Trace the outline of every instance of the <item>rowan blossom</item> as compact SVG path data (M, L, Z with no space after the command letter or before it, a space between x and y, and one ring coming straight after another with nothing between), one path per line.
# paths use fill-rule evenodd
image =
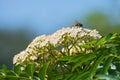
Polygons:
M35 38L28 46L25 50L14 56L13 60L13 64L17 64L25 61L36 61L37 59L42 60L38 62L43 62L47 60L52 59L54 63L55 59L61 57L64 55L75 55L73 54L78 53L84 50L84 48L80 48L80 45L85 44L85 43L95 39L99 39L101 36L95 29L93 30L88 29L80 27L66 27L68 28L63 28L59 30L52 34L48 35L42 35Z

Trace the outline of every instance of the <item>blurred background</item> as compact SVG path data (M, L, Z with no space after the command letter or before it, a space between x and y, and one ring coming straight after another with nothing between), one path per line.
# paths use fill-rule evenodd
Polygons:
M101 35L105 35L109 33L120 33L120 0L89 0L91 1L85 0L0 0L0 67L3 64L7 65L10 68L8 69L12 68L13 64L12 63L13 56L26 48L27 46L32 40L34 38L37 36L44 34L51 34L57 30L63 27L70 27L76 22L81 22L84 26L84 27L92 29L97 29L100 33Z

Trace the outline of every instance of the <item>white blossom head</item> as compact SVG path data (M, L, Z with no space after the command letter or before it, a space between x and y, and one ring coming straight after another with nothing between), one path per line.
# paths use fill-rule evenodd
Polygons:
M95 39L99 39L101 36L95 29L93 30L88 29L80 27L66 27L68 28L63 28L50 35L42 35L35 38L28 46L24 51L14 56L13 61L14 65L15 64L26 61L35 61L35 63L40 63L44 62L48 60L52 60L54 62L56 59L65 55L67 56L72 55L76 55L74 54L79 53L85 49L81 48L80 49L80 45L85 44L85 43ZM87 52L89 52L88 50Z

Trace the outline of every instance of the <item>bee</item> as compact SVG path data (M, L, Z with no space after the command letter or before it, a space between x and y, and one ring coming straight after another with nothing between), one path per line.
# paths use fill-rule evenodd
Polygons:
M72 26L77 27L83 27L83 25L79 22L77 22Z

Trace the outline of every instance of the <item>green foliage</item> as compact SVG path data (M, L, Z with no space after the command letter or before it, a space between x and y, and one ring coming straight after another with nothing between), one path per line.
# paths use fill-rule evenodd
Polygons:
M111 15L97 11L98 12L93 12L88 15L87 16L84 20L85 24L88 25L89 28L93 28L94 30L94 28L98 30L102 35L107 35L109 33L116 33L114 32L119 33L120 33L120 26L119 22L117 24L117 20L118 21L120 21L120 19L119 18L114 16L115 15Z
M39 65L43 66L38 70L35 66L35 64L34 62L28 63L22 63L14 66L13 70L8 70L4 64L1 70L0 68L0 80L120 80L120 34L114 33L116 34L110 34L101 38L97 40L94 40L83 45L78 46L86 49L85 50L84 52L78 53L76 55L66 56L66 55L61 58L58 58L55 63L51 63L51 60L45 62L45 63ZM85 51L90 51L89 52L86 53Z

